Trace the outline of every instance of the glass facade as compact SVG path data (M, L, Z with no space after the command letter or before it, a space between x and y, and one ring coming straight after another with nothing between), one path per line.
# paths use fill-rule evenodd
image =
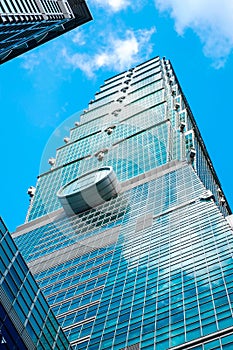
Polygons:
M107 80L80 118L80 124L71 130L68 143L57 150L56 162L49 171L39 176L36 190L29 209L26 223L18 228L13 236L62 328L74 349L106 350L167 349L230 349L233 345L233 283L232 279L233 265L233 237L229 217L231 212L192 114L169 60L155 58ZM121 186L120 194L103 203L71 216L67 216L56 194L65 185L91 171L97 170L105 166L112 167Z
M70 346L59 324L50 309L44 297L17 248L11 236L0 217L0 311L0 349L16 349L25 350L42 349L46 350L51 349L70 349Z

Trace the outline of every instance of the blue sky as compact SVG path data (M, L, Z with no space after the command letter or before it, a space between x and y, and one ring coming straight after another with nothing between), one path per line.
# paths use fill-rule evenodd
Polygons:
M26 54L0 66L1 139L1 175L0 187L1 194L0 213L11 232L24 222L29 203L27 192L28 187L36 184L37 175L48 168L47 159L55 154L56 147L63 144L63 137L68 134L68 127L73 127L74 120L78 120L78 112L85 108L105 79L143 61L159 55L170 59L190 105L231 208L233 208L233 195L232 191L233 167L232 157L233 149L233 123L231 103L233 99L232 79L233 75L233 2L225 0L138 0L89 0L87 2L94 20Z

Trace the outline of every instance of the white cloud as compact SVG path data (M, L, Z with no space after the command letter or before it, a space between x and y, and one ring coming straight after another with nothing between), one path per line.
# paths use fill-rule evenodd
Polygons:
M79 28L78 28L72 31L72 39L73 43L75 43L81 46L86 44L86 40L84 31Z
M34 68L40 64L40 60L38 56L34 53L27 54L23 56L24 59L22 63L22 67L27 70L31 73L33 72Z
M113 12L117 12L121 10L126 9L131 3L131 1L129 0L91 0L91 3L113 11Z
M203 44L203 50L205 55L213 59L216 68L223 66L228 56L231 52L233 48L233 1L225 0L159 0L155 0L155 4L159 11L164 12L164 11L168 12L175 21L175 28L178 34L182 35L188 28L192 29L198 36Z
M70 53L66 47L62 51L64 62L75 69L80 69L91 78L97 70L101 68L110 69L121 71L128 68L140 60L148 57L152 50L152 44L150 43L151 37L155 32L155 28L153 27L148 30L139 30L137 31L127 30L123 37L118 37L114 34L109 34L105 42L99 47L99 51L92 55L90 54Z

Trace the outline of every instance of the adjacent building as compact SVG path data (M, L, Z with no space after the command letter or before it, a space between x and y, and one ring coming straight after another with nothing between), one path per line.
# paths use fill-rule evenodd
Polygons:
M20 253L15 244L2 219L0 217L0 312L0 348L8 350L16 349L25 350L41 349L48 350L52 349L61 350L71 349L69 343L55 317L52 312Z
M27 263L70 342L73 349L104 350L116 349L181 350L232 349L233 343L233 239L231 211L191 111L169 60L156 57L105 81L68 136L64 139L65 144L57 150L56 159L50 159L51 170L39 175L35 192L31 193L32 198L26 222L16 230L13 236Z
M91 20L92 17L84 0L17 0L1 0L0 5L0 64L5 62L38 46L67 32Z

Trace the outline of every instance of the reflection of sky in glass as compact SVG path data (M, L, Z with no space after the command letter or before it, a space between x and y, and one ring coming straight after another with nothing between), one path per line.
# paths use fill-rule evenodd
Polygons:
M120 127L121 133L125 130L126 139L115 146L109 149L101 163L101 166L112 166L116 174L119 181L124 181L152 169L160 166L166 163L168 158L168 140L167 142L168 127L167 122L161 125L128 138L128 135L135 134L135 128L130 125L125 124ZM71 163L61 168L54 169L54 171L46 174L39 178L29 217L29 221L36 218L49 213L56 209L60 208L60 203L57 198L56 193L61 187L82 175L100 167L100 163L93 154L92 157L83 159L77 162ZM111 145L118 139L118 127L116 127L113 134L110 137L109 141ZM81 184L82 188L91 184L92 178L90 174L90 178L81 180L88 182ZM99 133L96 137L96 150L100 150L99 139L103 133ZM76 191L75 184L71 191ZM64 189L64 194L67 194L67 189ZM105 131L103 136L106 137ZM79 180L77 184L79 187ZM76 145L76 143L71 145Z
M48 295L54 292L50 297L54 312L58 315L62 325L67 326L73 322L79 322L86 317L81 311L75 312L75 308L83 306L83 301L90 302L99 300L97 304L81 309L95 316L95 320L85 324L85 328L72 328L67 336L74 340L78 333L80 337L84 337L87 331L92 334L91 341L83 344L83 348L120 349L139 342L142 349L153 349L156 342L156 349L164 350L233 325L232 319L233 287L232 277L233 269L232 253L233 236L213 201L200 201L199 197L205 188L191 167L185 165L183 168L137 187L99 207L98 211L93 209L66 222L58 221L51 232L41 232L40 245L32 243L39 232L31 232L28 238L35 247L33 254L38 257L46 251L55 251L61 246L65 247L82 238L96 237L100 232L121 224L120 235L115 247L103 248L109 252L107 256L95 250L88 255L76 259L76 265L69 272L58 265L46 273L42 272L43 279L40 284ZM122 211L121 201L125 195L128 199L129 206ZM73 290L72 283L77 283L77 296L71 298ZM139 229L138 222L145 217L144 225ZM57 279L52 291L48 284ZM104 324L106 336L100 338ZM50 236L51 242L48 247L46 233ZM90 286L98 289L88 293ZM69 316L61 316L65 312L69 312ZM51 273L60 270L60 275ZM29 243L22 239L24 246ZM197 350L205 350L200 345ZM90 281L84 283L85 277ZM62 306L58 301L63 300ZM152 218L149 224L150 213ZM83 268L86 272L82 275Z
M134 315L133 299L140 306L140 296L145 316L148 311L151 318L140 316L137 321L143 324L142 332L150 332L140 336L140 330L132 332L137 340L145 339L144 344L150 344L150 349L154 349L153 336L157 339L155 348L163 350L206 335L229 326L233 324L227 290L224 284L233 268L233 261L226 252L227 239L232 251L233 237L212 201L201 202L198 197L203 190L202 183L195 184L195 175L179 171L164 176L162 181L155 182L153 195L159 193L163 201L150 203L151 199L146 201L147 193L152 191L153 184L149 184L150 188L143 190L143 186L135 192L138 203L130 206L136 213L130 212L131 220L128 224L130 228L123 227L124 237L122 251L124 264L129 272L122 291L121 304L127 304L132 307L128 320ZM143 229L138 232L132 232L133 216L138 217L139 206L142 216L148 206L157 212L156 206L162 207L164 214L154 218L151 227ZM187 201L191 200L190 204L182 205L184 193ZM176 190L169 191L169 187L176 181ZM131 297L127 292L131 285L134 290ZM183 175L187 181L183 183ZM137 295L136 299L132 296Z

